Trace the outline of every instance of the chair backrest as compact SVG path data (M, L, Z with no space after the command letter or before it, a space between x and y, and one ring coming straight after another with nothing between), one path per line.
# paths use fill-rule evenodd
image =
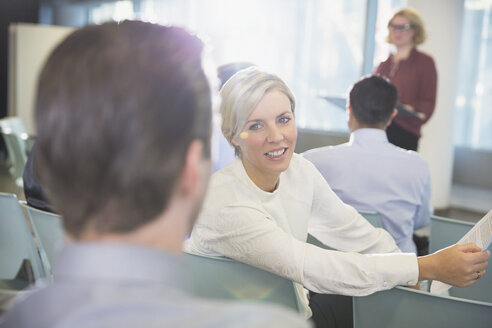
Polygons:
M430 231L430 247L429 249L431 253L454 244L475 225L471 222L457 220L435 216L431 216ZM492 302L492 272L487 271L486 275L483 277L472 286L463 288L457 287L452 287L449 291L449 295L474 300L488 302ZM492 244L488 249L492 252Z
M371 223L374 227L379 228L383 228L380 214L374 211L370 211L360 210L358 212Z
M12 117L7 117L0 119L0 128L3 132L7 133L11 133L20 135L25 133L27 135L27 131L22 121L19 117L11 116Z
M218 257L210 257L191 254L186 254L187 261L190 269L192 290L195 295L202 297L216 299L267 302L278 304L295 310L300 312L300 306L296 290L292 281L252 266L230 259Z
M368 296L353 298L354 314L354 328L376 327L380 328L391 327L407 328L446 327L472 327L476 328L485 327L490 328L492 323L492 303L481 302L446 296L440 296L403 287L396 287L390 290L375 293Z
M447 218L432 215L430 223L429 252L432 253L436 251L454 244L473 227L474 223L470 222Z
M15 180L17 185L22 186L22 176L25 164L27 160L27 143L29 138L25 128L19 117L8 117L0 120L0 132L5 142L8 154L10 165L9 172Z
M20 203L27 211L35 236L37 240L42 263L47 276L51 276L53 267L58 250L64 245L65 241L63 226L61 217L55 214L37 209L30 206L25 203Z
M35 280L45 277L45 275L36 246L26 219L19 204L17 197L14 194L0 193L0 279L14 279L20 268L24 259L28 259L32 267L33 275Z

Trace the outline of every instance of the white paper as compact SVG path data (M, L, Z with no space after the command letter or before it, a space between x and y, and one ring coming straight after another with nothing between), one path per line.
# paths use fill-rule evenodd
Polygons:
M489 248L489 247L492 242L492 236L490 236L488 240L482 248L482 252L483 251Z
M460 244L473 243L485 250L489 247L492 241L492 209L479 221L473 226L471 230L466 233L456 244ZM452 286L448 284L443 283L439 281L433 281L430 288L430 292L436 294L441 294L447 291Z

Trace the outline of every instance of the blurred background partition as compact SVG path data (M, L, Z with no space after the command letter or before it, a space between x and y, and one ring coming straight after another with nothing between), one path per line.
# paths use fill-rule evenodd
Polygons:
M43 64L51 50L73 29L69 27L53 26L25 23L13 23L9 29L9 95L8 110L9 116L16 116L21 119L30 135L35 135L35 131L33 119L33 112L38 75Z

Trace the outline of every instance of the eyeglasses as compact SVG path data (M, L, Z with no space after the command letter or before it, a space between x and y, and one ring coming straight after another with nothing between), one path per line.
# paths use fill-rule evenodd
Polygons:
M388 27L390 31L407 31L413 28L414 27L410 24L397 25L395 24L390 24Z

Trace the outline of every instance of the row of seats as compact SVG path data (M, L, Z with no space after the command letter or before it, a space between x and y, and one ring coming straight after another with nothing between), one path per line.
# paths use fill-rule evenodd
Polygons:
M51 266L57 245L63 243L64 237L60 218L56 215L38 210L18 201L17 197L12 194L0 193L0 315L9 307L13 299L23 293L28 286L41 279L51 279ZM25 215L22 206L28 215Z
M429 249L431 253L435 252L441 249L449 246L455 243L469 231L474 225L472 222L463 221L436 216L432 216L430 226L430 242ZM453 287L449 290L449 294L456 297L480 301L492 303L492 272L487 270L488 273L472 286L464 288ZM492 245L487 249L492 252Z
M403 287L398 287L366 296L353 298L354 327L358 328L371 327L460 327L464 326L481 327L490 327L492 320L492 285L483 277L476 285L480 293L470 293L471 288L452 288L450 294L456 296L467 293L467 297L456 297L445 295L434 295L424 291L419 291ZM192 289L196 294L208 298L249 300L273 302L299 311L299 303L291 281L245 264L223 258L213 258L187 254L192 271L193 279ZM431 220L431 239L435 248L439 244L439 249L453 244L474 225L470 223L433 216ZM362 213L373 225L381 227L381 222L378 214L373 212ZM327 248L314 237L309 235L308 242L320 247ZM477 300L484 297L484 301Z
M27 271L27 277L23 278L29 283L37 280L51 277L51 269L54 259L56 251L63 243L64 237L61 218L57 215L39 210L29 206L23 202L19 202L15 195L6 193L0 193L0 277L4 282L10 280L14 281L18 278L19 272ZM27 214L27 219L22 209L24 208Z
M492 303L482 302L448 296L434 295L424 291L420 291L403 287L396 287L387 291L378 292L368 296L353 298L354 328L370 328L374 327L385 328L395 327L406 328L463 327L477 327L490 328L492 324Z
M373 327L400 327L404 328L425 327L492 327L492 274L488 273L472 286L464 288L452 287L449 291L449 295L434 295L424 291L419 291L403 287L397 287L387 291L378 292L368 296L353 298L354 314L354 327L358 328ZM435 216L431 216L430 233L430 242L429 251L432 253L455 243L467 232L473 227L473 223Z
M439 296L406 288L400 287L363 297L354 297L354 327L413 327L458 326L489 327L492 319L492 304L490 299L492 292L492 285L484 277L476 285L481 292L476 295L468 295L468 299L449 296ZM19 270L27 260L34 279L50 278L56 250L64 240L60 216L32 208L17 200L15 195L0 193L0 279L13 285L14 281L19 280L18 275ZM254 267L229 259L185 254L190 268L192 291L198 296L209 298L243 300L262 302L273 302L300 312L299 301L292 281ZM431 221L431 250L452 244L464 234L471 225L459 221L434 217ZM365 211L363 215L374 225L381 226L379 214ZM0 294L10 294L13 288L5 288L5 283L0 289ZM466 289L452 289L450 293L455 296ZM311 235L309 239L319 246L324 246ZM26 210L28 216L26 221L22 208ZM32 225L33 235L29 228L28 221ZM23 288L26 284L16 286ZM482 301L476 300L485 296Z
M28 154L34 142L34 139L28 135L27 131L23 123L19 117L7 117L0 120L0 135L4 140L6 147L8 156L9 172L18 187L22 187L23 184L22 177Z

